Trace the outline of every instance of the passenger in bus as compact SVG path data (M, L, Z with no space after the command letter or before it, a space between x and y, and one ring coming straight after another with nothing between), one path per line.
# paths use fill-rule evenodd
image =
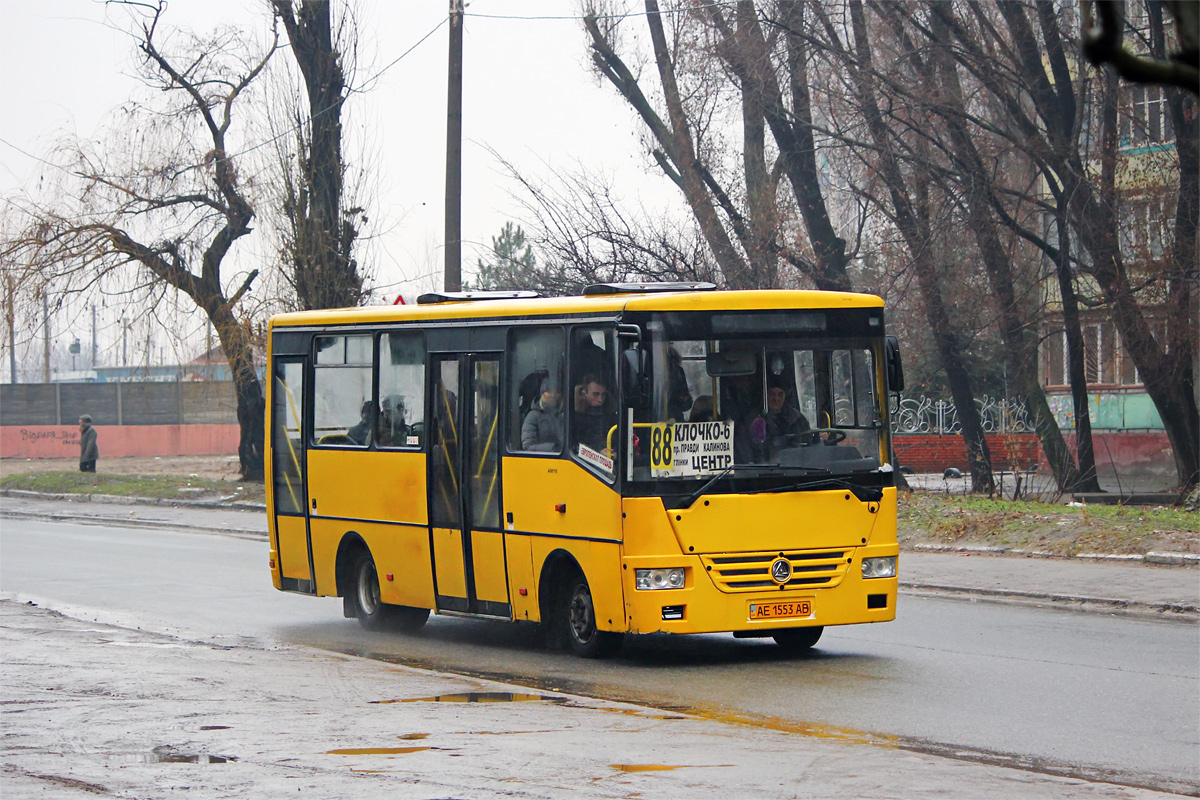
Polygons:
M539 397L533 403L526 415L521 428L521 444L523 450L541 452L560 452L562 448L563 434L563 424L562 393L556 379L548 375L542 379Z
M684 420L685 413L691 408L693 401L688 384L687 376L682 364L682 359L677 350L672 346L668 351L667 357L668 363L668 392L667 405L668 417L672 420L679 422Z
M573 434L575 441L599 452L604 452L607 447L607 435L612 426L616 424L615 413L609 410L607 385L597 375L585 375L575 388Z
M732 421L734 425L734 451L736 463L749 463L762 460L766 431L762 403L762 379L760 374L731 375L721 381L720 419Z
M714 420L714 400L712 395L702 395L694 401L688 417L688 422L710 422Z
M407 445L410 429L405 420L406 410L402 397L398 395L390 395L382 399L375 439L377 446L391 447Z
M374 402L368 399L363 404L360 411L360 421L350 428L347 432L347 436L353 444L362 445L366 445L369 441L373 425L374 411Z

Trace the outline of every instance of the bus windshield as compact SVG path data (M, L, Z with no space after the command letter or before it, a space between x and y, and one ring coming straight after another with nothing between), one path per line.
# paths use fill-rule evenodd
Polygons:
M684 338L673 335L668 326L651 324L649 370L650 406L636 413L626 442L631 481L703 481L725 472L743 474L757 472L779 475L847 476L878 471L886 455L878 371L878 337L833 336L820 332L755 330L752 324L713 338Z

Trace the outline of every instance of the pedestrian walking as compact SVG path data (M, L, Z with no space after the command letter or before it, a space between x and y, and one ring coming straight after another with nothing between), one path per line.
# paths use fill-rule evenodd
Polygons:
M80 443L80 472L91 473L96 472L96 463L98 459L97 433L92 424L92 418L86 414L79 417Z

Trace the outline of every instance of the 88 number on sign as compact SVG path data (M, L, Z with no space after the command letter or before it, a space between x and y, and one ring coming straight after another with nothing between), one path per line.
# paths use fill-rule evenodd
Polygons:
M672 452L673 444L673 426L669 424L654 424L651 430L650 445L651 466L653 470L666 470L672 468L673 458Z

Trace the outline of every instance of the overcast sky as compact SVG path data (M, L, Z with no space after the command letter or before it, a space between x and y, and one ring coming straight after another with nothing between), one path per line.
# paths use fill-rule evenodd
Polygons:
M464 272L505 222L521 214L506 176L486 148L492 148L525 171L539 175L574 169L577 163L612 173L632 201L640 197L650 204L674 202L673 189L650 175L632 114L607 85L601 85L589 68L585 36L573 0L472 0L467 7L464 52L464 153L463 206ZM377 249L376 283L387 286L442 266L448 28L446 0L379 2L357 2L362 29L362 74L384 73L365 93L353 96L347 113L353 131L367 142L370 157L379 159L374 214L382 229L383 246ZM134 54L126 10L95 0L0 0L0 190L6 193L34 181L46 167L29 156L43 156L63 131L96 137L107 114L139 88L131 74ZM170 0L166 22L203 31L221 23L265 30L268 15L251 0Z
M583 166L610 175L621 197L655 210L681 206L676 190L652 169L640 143L640 123L606 83L602 85L590 69L586 41L575 0L472 0L467 6L464 40L463 268L465 276L507 220L520 221L522 212L506 173L488 151L493 149L525 173L544 178ZM361 29L359 80L380 73L363 94L354 94L344 115L351 138L345 154L351 161L366 149L375 178L369 211L378 241L366 252L381 301L441 287L446 130L447 0L354 0ZM0 0L0 194L33 187L50 167L38 161L64 133L99 138L109 114L140 89L133 75L135 52L128 9L98 0ZM266 0L171 0L165 20L169 25L207 31L218 25L234 25L260 37L270 24ZM56 355L78 336L90 351L90 315L76 311L55 315L51 322ZM101 313L98 363L111 363L117 348L119 317ZM149 328L136 340L154 339L151 360L172 359L171 347ZM17 348L25 364L41 364L40 341ZM256 259L252 245L235 251L239 260ZM193 339L205 326L198 318L187 325ZM629 21L631 32L645 29L639 19ZM237 263L237 272L258 266ZM141 352L130 363L144 362Z

